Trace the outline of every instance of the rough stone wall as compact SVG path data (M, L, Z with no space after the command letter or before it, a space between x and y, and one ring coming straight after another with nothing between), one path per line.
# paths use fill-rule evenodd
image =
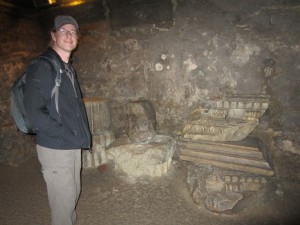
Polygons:
M147 99L153 102L157 113L158 127L161 132L172 133L178 126L180 127L190 112L201 105L210 106L210 100L233 94L265 94L271 96L270 108L265 116L263 125L287 133L299 132L299 70L299 6L285 1L249 1L238 4L234 1L185 1L168 1L172 4L167 6L166 1L162 1L162 10L169 14L160 20L147 20L140 16L131 24L123 14L115 14L121 10L114 5L108 10L113 16L87 23L82 22L81 28L83 33L79 49L76 54L78 58L77 65L84 92L87 96L104 96L111 101L115 131L122 131L124 119L124 105L127 100ZM134 14L141 12L136 8L122 8ZM157 9L157 16L162 12L154 4L150 7ZM126 20L126 24L119 22Z
M210 107L211 101L232 94L263 94L270 95L270 107L261 120L260 128L264 129L271 128L282 133L282 139L291 141L283 143L283 148L299 149L300 84L299 71L299 33L300 5L295 1L267 1L251 0L239 2L231 0L222 1L212 0L202 0L124 1L122 5L116 1L93 1L77 8L58 8L40 13L35 17L42 25L40 29L34 21L27 17L17 20L6 13L1 13L1 41L0 45L1 69L1 126L9 124L8 91L13 79L24 66L30 56L43 49L50 23L56 14L72 14L81 25L81 38L79 47L74 56L74 63L85 97L105 97L109 102L111 109L112 126L115 134L123 133L126 119L126 102L135 100L144 99L152 102L156 111L158 132L172 134L183 125L185 120L194 109L200 106Z
M25 135L20 132L18 132L13 123L10 110L10 89L15 79L22 74L28 64L33 57L44 49L46 43L43 37L37 22L36 17L26 16L20 11L7 8L0 8L0 79L0 128L0 162L15 166L16 166L25 161L33 155L35 154L34 141L34 136Z
M1 35L0 36L0 81L1 85L0 92L0 126L9 126L13 124L10 111L10 89L14 81L25 69L27 65L33 57L44 49L46 43L42 35L40 27L39 27L35 17L27 16L16 10L4 8L0 8L0 19L1 23L0 28Z

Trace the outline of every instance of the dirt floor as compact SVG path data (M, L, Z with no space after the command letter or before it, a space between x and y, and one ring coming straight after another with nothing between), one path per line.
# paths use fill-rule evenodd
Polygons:
M76 225L176 225L251 225L285 225L300 224L300 183L283 183L281 191L277 190L264 201L260 201L234 215L224 215L213 213L195 205L189 196L185 181L185 169L181 164L175 162L173 171L170 176L152 179L141 179L133 183L125 182L123 177L115 174L110 166L102 170L84 170L82 176L82 192L77 209L78 220ZM47 199L46 187L40 169L39 162L34 158L21 166L15 167L0 164L0 225L45 225L50 224L50 217Z

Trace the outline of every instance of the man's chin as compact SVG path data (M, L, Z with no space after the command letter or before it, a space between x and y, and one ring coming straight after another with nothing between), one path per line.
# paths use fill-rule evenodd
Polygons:
M65 47L64 50L67 51L71 52L77 47L71 46L67 47Z

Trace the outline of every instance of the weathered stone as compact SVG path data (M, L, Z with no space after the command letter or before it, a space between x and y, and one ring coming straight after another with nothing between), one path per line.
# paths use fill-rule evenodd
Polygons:
M97 98L84 98L84 103L86 108L90 129L92 134L98 134L106 130L110 130L111 126L111 122L109 109L108 105L107 100L99 97Z
M155 110L151 103L150 102L146 100L141 100L143 101L139 101L131 102L127 103L127 115L128 117L126 123L126 127L125 125L126 132L130 140L134 142L148 142L152 140L152 139L156 134L156 121Z
M212 193L208 195L205 204L205 206L208 210L220 213L225 211L229 211L232 210L239 200L240 201L243 197L243 195L239 193L231 192L226 192L226 194L217 193Z
M229 121L231 122L225 120L221 121L213 121L202 118L198 120L192 121L185 125L184 132L185 133L184 137L194 140L198 140L221 141L238 141L243 139L258 125L257 121L250 122L238 121Z
M278 141L277 139L277 144L279 148L283 151L288 152L292 152L292 153L300 155L300 145L296 144L298 143L293 143L292 141L288 140L283 140L279 139Z
M213 109L199 109L192 113L192 117L185 125L181 134L186 138L194 140L224 141L240 141L247 137L248 134L252 132L259 123L259 119L264 113L268 107L269 96L252 96L247 95L245 96L241 95L236 97L227 97L219 101L215 101Z
M103 132L96 134L92 134L93 144L92 150L91 152L86 150L83 151L82 156L83 168L87 169L88 168L96 168L101 165L106 163L107 162L106 151L106 147L108 146L115 141L115 137L112 131L103 131Z
M239 142L236 144L231 144L216 142L207 142L191 141L187 143L185 148L181 149L180 154L180 159L198 163L206 164L219 167L224 168L258 174L270 176L274 176L274 172L268 163L264 158L262 153L257 146L244 146L240 144L245 142Z
M209 175L206 180L205 185L205 189L206 187L207 192L219 192L224 191L226 187L226 183L225 182L220 176L220 174L214 173L216 174Z
M108 106L107 100L100 97L96 98L85 98L84 103L86 108L90 129L92 134L92 138L93 144L92 151L83 151L82 155L83 159L83 168L87 169L88 168L96 168L101 165L106 163L106 155L105 150L107 146L114 142L115 138L114 134L110 129L111 124L109 107Z
M107 150L107 157L114 162L116 170L121 171L126 174L130 178L135 178L145 176L154 177L158 177L167 174L171 168L172 164L172 158L175 148L175 142L173 138L166 136L158 135L153 138L151 142L146 144L139 144L133 143L126 137L121 138L117 139L115 143Z
M265 177L248 173L224 169L220 169L213 167L199 164L197 165L189 165L188 172L187 181L190 193L195 204L200 205L204 205L208 210L220 213L225 213L232 214L245 207L252 207L247 203L252 201L243 202L244 196L250 199L257 193L263 192L268 183ZM239 203L239 209L236 208L237 203Z

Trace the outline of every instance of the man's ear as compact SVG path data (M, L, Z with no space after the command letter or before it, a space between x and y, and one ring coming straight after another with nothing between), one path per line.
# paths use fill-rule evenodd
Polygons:
M56 39L55 32L52 31L51 34L52 39L55 43Z

